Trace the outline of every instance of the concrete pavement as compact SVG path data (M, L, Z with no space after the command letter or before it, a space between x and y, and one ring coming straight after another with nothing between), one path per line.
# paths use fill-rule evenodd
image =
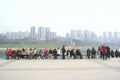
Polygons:
M116 59L115 57L115 59L111 59L104 61L101 59L93 59L87 60L89 59L85 59L79 60L81 59L71 60L60 60L62 59L54 60L0 60L0 80L120 80L120 58Z

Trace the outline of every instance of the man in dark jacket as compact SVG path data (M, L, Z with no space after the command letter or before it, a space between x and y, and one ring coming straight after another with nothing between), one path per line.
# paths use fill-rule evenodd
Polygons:
M96 51L93 46L92 51L92 58L95 58L96 56Z
M90 58L90 54L91 52L89 48L87 50L87 56L89 60Z
M65 46L63 46L62 51L62 59L65 59L65 55L66 49L65 51Z

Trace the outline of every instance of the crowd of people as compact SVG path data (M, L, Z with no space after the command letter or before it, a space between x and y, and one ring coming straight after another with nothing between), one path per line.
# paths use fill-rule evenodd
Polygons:
M92 49L90 49L88 48L86 52L86 55L84 55L81 53L80 49L69 49L71 48L66 49L64 45L61 49L59 48L53 49L49 48L51 49L35 49L37 48L31 49L33 48L27 49L24 48L20 49L7 49L5 53L6 53L6 59L57 59L59 58L64 59L68 58L66 59L83 59L83 55L84 57L85 56L84 58L93 59L98 58L102 58L100 59L106 60L108 58L120 57L120 52L116 49L115 51L111 50L109 46L101 46L96 50L93 46Z
M109 46L103 46L103 45L97 48L99 49L97 50L96 51L94 47L93 46L91 51L88 47L87 52L87 57L88 59L93 58L100 58L104 60L106 60L108 58L112 58L116 57L116 58L120 57L120 51L117 50L119 49L114 50L113 52L112 48L111 50Z

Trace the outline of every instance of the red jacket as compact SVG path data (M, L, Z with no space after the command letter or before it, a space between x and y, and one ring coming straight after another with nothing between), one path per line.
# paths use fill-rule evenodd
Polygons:
M8 55L12 55L12 50L10 48L8 51Z
M105 46L101 46L100 51L101 54L105 54L106 51Z
M103 53L103 49L104 48L100 47L100 53Z

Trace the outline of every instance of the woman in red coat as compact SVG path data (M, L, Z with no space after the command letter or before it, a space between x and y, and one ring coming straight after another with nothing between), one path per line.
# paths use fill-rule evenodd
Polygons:
M100 48L101 58L104 60L108 57L106 56L107 54L106 46L101 46Z
M11 50L13 49L9 49L8 52L8 59L11 59L13 51Z

